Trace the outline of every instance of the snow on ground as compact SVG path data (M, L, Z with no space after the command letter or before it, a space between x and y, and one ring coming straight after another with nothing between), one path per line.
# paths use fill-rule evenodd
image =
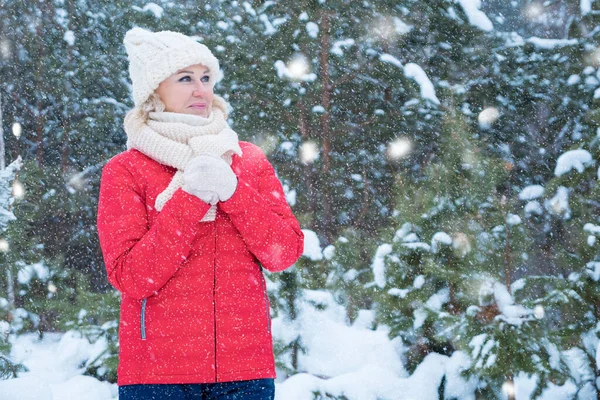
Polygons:
M276 385L276 400L312 400L314 393L319 392L324 396L344 396L349 400L438 400L438 387L445 375L445 397L460 400L475 400L476 379L465 380L460 372L469 366L470 359L465 353L457 351L450 357L434 353L428 355L410 376L400 361L404 348L400 339L389 340L387 327L380 325L374 330L374 313L363 309L352 324L348 322L344 308L336 303L329 292L304 290L302 300L298 304L298 319L294 323L280 318L273 319L273 332L275 339L286 341L300 335L305 352L301 352L298 360L301 373L288 377L282 372ZM16 379L0 380L0 400L118 400L118 386L82 375L85 364L98 355L105 343L90 344L74 331L63 334L46 334L41 342L35 334L25 334L13 339L11 358L29 368ZM543 400L558 400L572 397L577 389L572 382L560 387L553 385L541 395ZM517 375L515 382L516 400L528 400L534 388L535 378Z
M300 369L319 376L335 376L351 373L369 365L377 366L400 376L407 376L400 360L398 349L400 345L399 341L390 341L388 337L389 330L381 326L377 331L369 329L374 318L372 313L367 312L358 320L361 326L347 325L346 320L346 313L344 308L336 304L331 294L323 291L308 291L304 292L308 301L301 303L299 322L302 329L302 336L306 349L306 353L299 356ZM325 307L324 312L318 309Z
M446 373L446 397L467 400L474 399L475 381L466 382L458 373L465 366L466 356L460 352L456 352L451 358L433 353L427 356L411 377L402 378L388 370L375 365L367 365L355 371L327 379L322 379L306 373L294 375L279 386L276 396L276 400L305 400L312 399L312 392L320 392L332 396L344 396L350 400L438 400L438 387Z
M27 334L19 336L14 340L10 357L15 361L24 364L29 371L21 373L18 378L4 381L0 380L0 400L77 400L81 399L92 400L108 400L117 397L117 386L88 376L81 375L85 370L79 366L96 357L103 343L92 344L72 331L65 334L57 334L47 333L42 341L38 340L36 334Z

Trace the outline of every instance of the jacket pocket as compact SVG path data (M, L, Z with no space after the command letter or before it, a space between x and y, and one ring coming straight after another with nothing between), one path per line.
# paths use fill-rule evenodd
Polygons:
M146 340L146 308L147 300L145 297L142 301L141 312L140 324L141 332L141 338L142 340Z
M271 322L270 307L270 303L267 290L266 283L261 271L262 282L263 284L263 290L265 307L266 311L267 329L270 334L271 331Z

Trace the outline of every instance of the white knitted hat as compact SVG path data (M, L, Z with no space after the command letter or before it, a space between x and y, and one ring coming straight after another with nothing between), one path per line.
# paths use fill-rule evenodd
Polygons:
M162 81L178 71L190 65L201 64L207 67L210 75L209 83L212 87L221 77L218 60L206 46L185 35L170 31L152 32L136 27L127 32L123 41L128 55L129 63L129 71L133 88L133 98L136 107L142 105L159 85Z

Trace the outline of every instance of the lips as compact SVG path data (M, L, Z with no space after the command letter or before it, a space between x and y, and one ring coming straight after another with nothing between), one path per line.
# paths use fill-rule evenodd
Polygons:
M190 105L189 108L198 109L205 109L206 107L206 103L194 103Z

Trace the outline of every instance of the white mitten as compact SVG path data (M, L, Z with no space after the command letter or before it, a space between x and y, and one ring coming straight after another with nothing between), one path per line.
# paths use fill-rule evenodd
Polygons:
M183 190L191 194L212 205L216 204L219 201L226 201L232 196L237 187L237 178L228 164L220 157L215 156L211 154L204 153L197 156L188 162L185 168L183 176L184 178Z
M192 192L184 188L184 190L191 194L192 194L199 198L206 203L212 205L216 205L219 200L217 192L198 190Z

